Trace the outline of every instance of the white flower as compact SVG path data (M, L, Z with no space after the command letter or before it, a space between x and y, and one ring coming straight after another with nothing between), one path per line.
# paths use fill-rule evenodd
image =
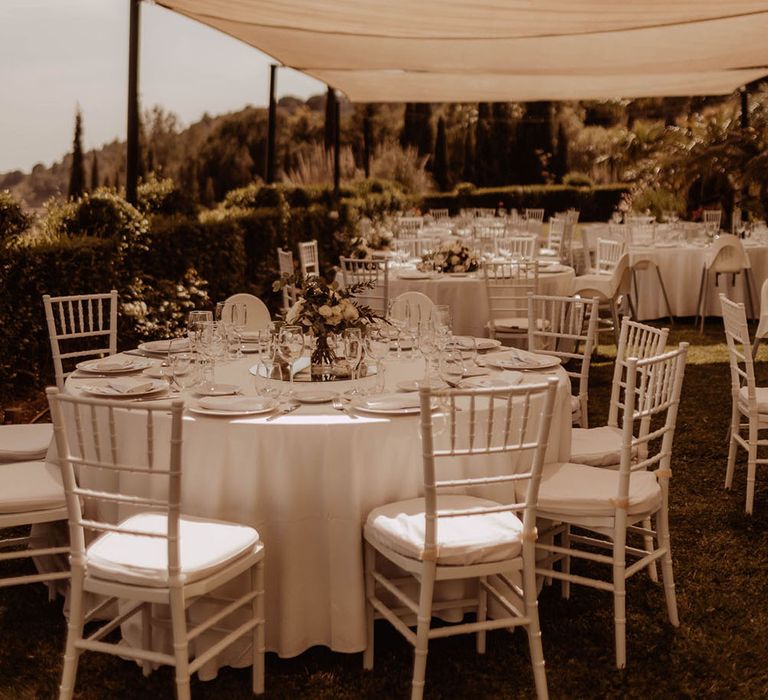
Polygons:
M450 259L450 264L453 266L458 266L461 261L459 256L457 255L452 255Z
M462 249L462 245L459 243L455 243L451 248L451 252L457 254L461 253Z
M331 308L327 305L323 305L319 307L318 311L320 315L326 318L328 318L332 313Z
M459 272L465 272L466 270L464 265L455 265L453 271L458 273Z
M344 300L341 305L341 312L344 319L348 321L354 321L359 317L359 313L355 305L348 301L349 300Z
M298 300L289 310L286 315L285 321L289 324L293 324L297 321L303 310L304 304L304 300Z

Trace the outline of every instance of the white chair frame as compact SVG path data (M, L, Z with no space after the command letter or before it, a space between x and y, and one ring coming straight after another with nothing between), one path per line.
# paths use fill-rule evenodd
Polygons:
M371 285L371 288L364 288L356 296L358 301L368 306L378 315L385 317L389 308L389 261L377 259L364 259L341 257L340 261L343 283L346 288L361 284Z
M495 239L496 252L498 255L501 249L507 250L511 256L529 259L536 257L538 240L536 236L505 236L500 236Z
M597 326L599 311L599 299L588 300L578 297L552 296L528 294L528 349L533 352L540 352L558 357L563 361L565 371L576 386L579 405L579 411L572 415L573 424L588 429L588 394L591 359L597 336Z
M320 271L318 245L316 239L311 241L299 242L298 247L301 273L304 278L314 275L319 275Z
M420 292L414 291L408 291L400 294L392 300L388 312L388 318L405 321L412 321L414 314L414 309L416 309L416 321L418 325L431 319L432 314L435 304L428 296Z
M396 219L395 226L396 237L405 237L416 236L423 227L424 223L423 217L401 217Z
M296 273L294 265L293 252L278 247L277 251L278 255L278 261L280 276L294 277ZM295 285L289 284L284 286L282 290L283 302L283 312L287 311L297 300L298 296L298 291Z
M626 245L622 242L609 239L598 238L596 246L596 255L595 264L592 272L599 274L612 274L626 251Z
M574 583L612 592L614 604L615 652L617 669L626 667L626 580L642 569L648 569L661 559L666 605L670 623L675 627L679 625L673 573L668 513L672 447L682 386L688 343L681 343L677 349L645 360L627 359L627 381L622 422L622 456L618 474L616 495L609 500L615 511L610 516L580 515L547 509L544 493L538 512L539 516L559 523L541 535L536 550L547 555L538 559L537 573L563 581L563 597L570 597L570 584ZM633 471L654 471L662 495L659 506L629 515L630 487ZM575 558L611 567L611 580L571 573L571 560ZM646 547L632 546L628 541L630 535L645 539ZM561 545L549 544L548 538L561 534ZM556 561L563 561L559 571L551 568ZM643 455L639 461L632 460L632 453ZM643 430L642 426L652 423L654 430ZM573 526L587 534L570 532ZM596 550L608 550L608 554L596 554ZM627 566L627 556L635 560ZM647 543L650 538L652 545L649 550Z
M728 348L731 380L732 407L729 434L729 447L725 483L725 488L729 490L732 488L736 456L739 446L747 452L747 473L745 511L748 515L753 514L757 466L768 464L768 458L758 458L758 448L768 446L768 438L760 438L760 431L768 430L768 414L760 412L757 397L758 389L756 381L748 327L744 304L731 301L724 294L720 294L725 332ZM741 433L746 430L746 439Z
M528 294L538 294L538 260L532 261L506 262L483 262L482 267L489 313L489 334L492 339L501 338L524 339L527 343L528 335ZM501 320L521 320L519 328L498 324Z
M430 209L428 213L435 221L439 221L446 220L450 218L449 209L445 208L446 209Z
M67 503L72 573L68 629L59 699L68 700L73 694L79 657L86 649L138 660L148 675L152 664L174 665L177 699L190 699L190 676L237 639L251 634L254 694L264 691L264 545L259 541L241 555L207 575L187 583L181 569L180 536L180 506L182 490L182 433L184 401L160 402L146 406L67 395L54 388L47 389ZM165 541L167 548L167 583L156 585L124 582L94 575L87 568L86 532L101 535L115 533ZM190 605L237 577L250 572L250 592L235 598L214 598L225 605L189 630L186 616ZM250 610L250 618L190 661L190 642L199 648L199 636L242 607ZM120 412L139 412L145 431L146 447L145 460L133 463L120 455L124 445L137 439L136 435L120 428ZM174 654L152 650L152 604L170 605ZM139 613L142 627L141 649L103 641L105 636ZM166 518L167 532L134 531L120 521L121 515L150 511ZM132 601L132 605L122 608L118 615L84 637L84 623L102 614L117 600ZM87 614L83 603L87 593L107 597ZM161 422L170 423L169 441L154 439ZM108 477L99 479L98 489L87 486L93 473ZM134 485L129 494L127 483Z
M367 523L364 531L368 642L364 655L364 667L372 670L374 657L374 620L376 616L386 619L415 647L411 699L418 700L423 696L428 646L430 639L475 632L477 653L485 654L487 630L525 626L528 637L537 697L542 700L548 696L536 597L535 565L536 501L557 388L557 378L549 378L546 382L502 389L420 389L425 528L423 555L418 559L408 557L383 544L372 535ZM478 518L502 512L522 513L522 553L511 559L467 565L440 565L437 544L441 519L471 515ZM485 458L499 453L509 454L511 465L516 456L528 455L530 467L521 467L521 471L499 475L481 474L482 463L478 462L478 473L466 478L440 479L437 463L444 458ZM503 498L494 506L446 511L438 509L438 492L483 487L497 489L512 486L517 494L524 493L524 498ZM479 578L479 593L475 598L433 604L433 592L436 581ZM430 621L434 611L455 606L459 603L463 607L476 606L478 619L474 622L431 629ZM387 578L376 566L377 554L394 563L416 580L419 586L418 599L401 587L402 579ZM448 407L439 420L447 423L443 434L450 435L449 444L436 447L434 439L434 416L431 408L434 398ZM487 613L489 595L504 609L506 616L488 620ZM378 596L378 587L393 595L403 607L397 611ZM522 610L510 602L510 596L500 590L499 583L510 588L522 603ZM402 615L417 615L417 629L415 634L402 619ZM522 587L514 582L508 574L515 571L522 573ZM455 426L468 420L467 439L457 438L465 432ZM470 403L466 411L457 408L457 401ZM514 413L514 403L525 405L525 410ZM538 426L528 426L531 419L538 419ZM505 416L506 420L494 420L494 415Z
M53 360L56 383L59 388L63 389L65 380L75 369L64 370L64 361L82 360L91 357L102 357L106 355L114 355L117 351L117 328L118 292L112 289L109 293L59 296L54 298L45 293L43 300ZM106 340L107 346L65 352L61 352L61 343L97 338Z
M405 251L409 258L421 258L427 253L433 250L439 243L439 239L433 237L419 236L415 236L411 238L403 237L395 239L394 246L397 251Z
M246 307L247 315L245 327L246 331L254 331L268 328L271 321L271 316L269 310L264 302L259 298L254 295L247 293L238 293L227 298L225 302L225 308L232 304L244 304Z

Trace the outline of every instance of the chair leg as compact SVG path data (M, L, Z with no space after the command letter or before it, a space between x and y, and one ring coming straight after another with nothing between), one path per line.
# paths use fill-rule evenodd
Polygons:
M414 652L414 666L412 682L411 700L422 700L424 690L430 627L432 602L436 570L435 562L425 563L422 573L421 581L419 607L417 615L417 621L416 642Z
M614 338L617 349L618 348L619 342L620 329L620 325L618 313L616 306L616 299L612 298L610 301L610 308L613 321L613 326Z
M478 594L477 622L485 622L487 618L487 601L488 595L485 586L487 582L487 577L483 576L478 581L479 590ZM482 629L477 632L476 639L476 650L478 654L484 654L486 650L486 630Z
M613 549L613 585L614 607L615 642L616 665L620 670L626 666L626 587L625 572L626 568L625 559L626 530L622 529L615 538Z
M529 620L526 627L537 698L541 700L546 700L548 696L544 654L542 644L542 638L538 610L537 591L535 567L535 544L532 540L523 543L524 551L523 580L523 592L526 614Z
M152 603L145 603L141 612L142 636L142 648L148 650L152 648L153 635L152 634ZM147 660L141 661L142 672L145 677L149 676L152 670L152 663Z
M672 559L667 506L665 502L662 508L657 515L657 527L660 543L666 550L661 562L664 590L669 620L672 625L676 627L679 626L679 620L676 599L675 586L673 572L673 563Z
M749 426L749 430L747 476L746 501L746 514L751 515L753 511L755 488L757 449L757 441L758 437L757 422L750 417Z
M701 313L701 317L700 334L703 333L705 320L708 297L708 280L705 272L705 276L703 279L702 296Z
M565 529L561 535L561 546L570 550L570 525L565 525ZM571 559L570 555L564 555L561 561L561 571L565 574L570 574L571 563ZM565 599L570 599L570 581L563 579L561 582L561 597Z
M647 569L650 580L656 584L658 581L658 575L655 560L649 563ZM652 535L644 535L644 547L646 551L650 553L654 550L654 539ZM645 518L642 523L643 528L648 529L652 529L652 523L650 518Z
M629 295L631 299L633 296L636 301L638 309L639 307L639 286L637 280L636 270L633 266L632 271L632 282L630 286L630 291ZM633 320L639 320L637 316L633 316Z
M724 487L728 490L732 489L732 484L735 466L735 462L738 445L736 438L740 430L740 416L736 402L736 397L733 400L730 430L729 448L727 462L727 467Z
M704 288L706 276L706 268L703 268L700 282L699 293L697 298L696 309L696 314L694 322L694 327L698 325L698 321L701 310L702 300L704 292ZM703 314L702 316L702 330L703 328Z
M170 606L172 627L173 649L175 660L175 679L177 700L191 700L190 689L190 681L186 613L182 589L178 587L172 587L170 593Z
M363 668L370 671L373 667L374 661L374 609L370 601L375 592L375 582L373 577L373 573L375 569L375 549L366 541L364 545L365 587L366 597L366 626L367 642L363 657Z
M664 282L660 271L658 266L654 266L658 280L669 316L670 326L674 326L673 314Z
M84 610L83 571L82 566L72 566L70 598L70 610L64 656L62 676L59 692L59 700L68 700L73 697L80 651L75 645L82 637L84 618Z
M746 302L746 307L749 313L748 319L758 318L760 315L755 313L755 306L752 293L752 285L750 280L751 272L751 268L746 268L743 272Z
M251 589L259 594L253 599L251 613L258 622L252 633L252 686L253 694L260 695L264 693L265 687L265 631L264 608L264 590L265 586L264 575L264 563L263 559L252 568L250 573L251 579Z

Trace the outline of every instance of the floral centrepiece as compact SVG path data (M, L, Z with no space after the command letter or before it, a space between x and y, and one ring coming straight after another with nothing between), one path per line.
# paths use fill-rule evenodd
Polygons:
M351 257L359 259L365 259L371 257L371 252L383 252L391 250L394 240L392 233L386 229L373 225L369 231L364 235L352 239L350 243L351 247Z
M337 358L328 341L330 335L341 334L345 329L356 328L363 330L373 321L381 318L372 309L356 300L354 296L373 285L366 283L358 283L342 289L336 282L329 283L319 276L309 276L299 281L295 276L284 275L273 283L273 291L279 291L287 285L296 285L297 293L297 300L285 314L285 323L303 326L306 334L314 336L316 342L311 357L312 367L331 366Z
M419 269L426 269L433 266L436 271L447 273L460 273L476 271L479 267L479 261L474 251L459 241L451 243L445 243L435 250L423 256Z

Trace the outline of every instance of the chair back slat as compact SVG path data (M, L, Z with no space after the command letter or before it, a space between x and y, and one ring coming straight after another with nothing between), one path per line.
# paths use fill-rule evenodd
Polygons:
M118 297L116 289L106 294L89 294L52 297L46 294L43 299L57 386L63 389L65 378L75 370L69 361L78 358L98 358L117 353L117 315ZM100 338L108 335L109 341L107 347L95 346L91 339ZM105 310L109 320L105 321Z
M507 262L484 262L482 266L489 310L489 317L492 334L496 334L495 322L501 319L527 319L528 311L528 293L536 294L538 290L538 260L531 261Z
M298 246L300 266L302 277L306 277L312 275L320 275L318 245L316 240L310 241L300 242Z
M340 261L343 283L347 289L355 285L367 285L367 287L360 290L356 297L359 302L367 306L380 316L385 317L389 309L389 260L360 259L341 256Z
M183 401L177 400L145 406L64 394L50 387L47 392L53 420L58 459L62 474L67 502L72 557L82 559L85 555L86 532L116 532L167 541L169 581L178 580L180 559L178 549L178 524L181 488L181 452ZM166 515L168 526L165 532L139 532L123 524L128 516L147 511Z
M727 345L729 354L729 361L731 377L731 389L734 405L745 404L749 407L749 411L755 415L759 413L757 403L757 387L749 331L744 304L731 301L725 294L720 294L720 298Z
M523 514L524 529L532 538L535 525L535 511L539 482L546 449L558 382L557 378L552 377L543 382L500 389L448 389L436 390L426 387L420 388L424 491L426 520L424 550L426 559L436 550L438 519L447 517L478 516L489 513L513 511ZM508 489L505 498L492 498L499 504L486 507L437 512L437 491L473 490L479 487ZM457 478L454 474L443 480L436 477L444 458L448 468L456 457L472 460L473 467L469 476ZM435 401L443 408L438 414L432 410ZM493 460L494 455L504 456L503 461Z

